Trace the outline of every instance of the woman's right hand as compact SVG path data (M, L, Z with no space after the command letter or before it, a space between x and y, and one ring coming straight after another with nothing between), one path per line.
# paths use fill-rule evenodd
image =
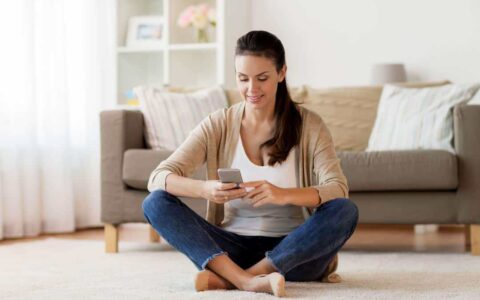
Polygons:
M203 198L216 203L221 204L229 201L233 199L244 197L247 193L246 188L235 188L237 183L223 183L219 181L215 180L208 180L203 182L202 188L202 192Z

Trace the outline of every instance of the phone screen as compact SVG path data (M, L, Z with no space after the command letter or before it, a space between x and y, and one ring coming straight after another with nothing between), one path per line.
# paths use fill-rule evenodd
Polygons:
M241 183L243 182L240 170L239 169L227 168L221 168L223 169L218 169L218 173L220 181L223 183Z

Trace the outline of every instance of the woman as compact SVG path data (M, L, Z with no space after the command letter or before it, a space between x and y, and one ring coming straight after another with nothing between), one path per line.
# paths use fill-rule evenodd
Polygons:
M228 108L214 112L197 126L185 142L153 171L149 180L148 188L152 193L144 200L143 207L146 219L171 245L186 255L200 271L196 277L195 286L198 291L213 289L234 289L269 293L283 297L285 281L312 281L324 279L336 269L336 254L352 234L358 221L358 211L354 203L348 200L348 188L337 158L330 133L320 117L314 113L298 106L293 102L287 89L285 53L281 41L272 34L264 31L251 31L237 40L235 63L237 85L244 101ZM218 181L217 168L240 168L244 182L238 189L234 183L225 184ZM208 199L207 220L203 219L179 200L179 196ZM207 163L207 181L186 178L205 162ZM305 221L304 208L309 216Z

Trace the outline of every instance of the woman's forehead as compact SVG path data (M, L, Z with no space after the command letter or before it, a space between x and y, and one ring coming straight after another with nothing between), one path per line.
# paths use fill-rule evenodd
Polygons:
M260 56L248 55L237 55L235 58L235 66L236 72L248 75L254 76L264 72L275 70L275 65L271 59L264 57Z

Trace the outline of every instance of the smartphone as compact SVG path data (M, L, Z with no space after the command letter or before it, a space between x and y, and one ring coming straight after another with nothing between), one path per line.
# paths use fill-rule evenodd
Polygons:
M239 169L229 168L221 168L217 170L219 178L222 183L238 183L236 184L243 183L243 182L240 170Z

